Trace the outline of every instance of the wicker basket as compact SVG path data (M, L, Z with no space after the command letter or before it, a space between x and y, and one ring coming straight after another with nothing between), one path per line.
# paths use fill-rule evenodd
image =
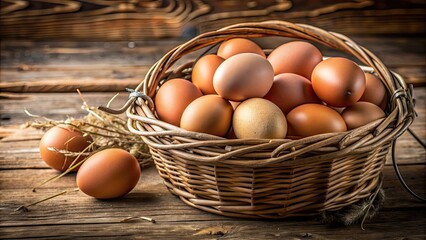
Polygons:
M392 142L404 132L412 122L415 115L413 107L412 91L400 76L388 70L377 57L345 36L310 26L279 21L237 24L215 31L202 34L173 49L151 67L144 80L137 88L127 106L128 126L133 133L140 135L145 143L149 146L158 171L169 190L187 204L206 211L228 216L264 218L282 218L292 216L313 215L323 211L334 211L365 198L369 197L379 184L386 157ZM278 36L309 40L352 55L367 66L364 70L376 73L386 86L390 100L388 104L387 117L376 121L357 129L341 133L322 134L298 140L278 139L269 140L253 139L226 139L202 133L190 132L158 120L151 99L161 83L172 77L190 77L192 63L188 63L172 72L169 70L175 62L188 53L214 45L228 39L238 37L255 38L269 36Z

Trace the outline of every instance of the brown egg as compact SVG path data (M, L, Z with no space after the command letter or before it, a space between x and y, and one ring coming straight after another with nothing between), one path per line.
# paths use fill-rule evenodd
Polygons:
M343 132L347 130L346 125L343 119L338 112L324 105L318 104L309 103L297 107L292 110L287 114L288 128L288 136L306 137L324 133Z
M381 106L382 102L386 99L386 90L384 85L379 78L378 78L374 75L369 73L365 73L366 81L366 85L364 93L359 100L360 101L370 102L378 106Z
M318 63L322 61L322 55L320 51L313 45L307 42L297 41L286 43L272 51L268 57L268 61L270 62L273 67L275 76L282 73L294 73L302 76L308 79L310 79L313 70Z
M228 58L237 54L244 53L252 53L257 54L263 57L263 58L267 58L263 51L257 44L250 40L242 38L233 38L222 43L219 47L217 53L218 56L224 59L228 59Z
M296 74L290 73L285 73L274 76L273 84L271 88L264 98L273 102L282 110L284 114L287 114L289 111L298 106L307 103L321 103L320 99L318 98L313 90L311 82L306 78Z
M285 117L280 108L268 100L260 98L251 98L241 103L235 110L232 122L233 130L237 138L273 139L280 139L285 138L287 131L287 122Z
M349 130L357 128L365 125L375 120L385 117L385 114L381 108L374 104L369 102L359 102L347 107L341 114Z
M358 101L364 93L366 82L364 73L360 67L354 62L348 59L339 57L325 59L317 65L312 73L312 77L311 79L313 88L317 96L327 104L336 107L346 107Z
M82 165L77 174L76 181L78 188L87 195L100 199L109 199L123 196L132 190L138 182L140 175L140 166L136 158L125 150L114 148L113 148L100 151L89 157Z
M250 53L241 53L225 60L217 69L213 79L213 84L216 92L224 98L233 101L242 101L249 98L260 97L265 96L272 86L274 76L272 67L266 59L256 54Z
M156 110L160 120L167 122L176 126L179 126L182 114L186 107L194 100L202 96L202 93L194 84L187 80L183 79L171 79L162 85L159 89L157 93L155 98L155 102Z
M86 153L87 151L92 149L87 149L92 142L93 141L91 137L87 135L85 136L82 132L75 128L69 125L62 124L53 127L46 132L41 139L39 144L40 154L45 163L54 169L61 171L66 171L74 161L74 165L85 159L84 158L83 155L76 159L75 157L66 156L62 153L53 150L49 150L49 148L53 148L59 150L66 150L66 151L79 153L86 149ZM77 168L72 171L77 171Z
M197 132L206 133L222 137L226 135L231 125L233 111L233 107L228 101L217 95L205 95L193 101L185 110L182 116L181 122L180 124L181 128L191 131Z
M211 54L201 57L196 63L193 68L192 75L192 80L193 84L197 86L201 90L203 94L217 94L213 86L213 77L216 70L219 66L224 60L224 59L216 55Z

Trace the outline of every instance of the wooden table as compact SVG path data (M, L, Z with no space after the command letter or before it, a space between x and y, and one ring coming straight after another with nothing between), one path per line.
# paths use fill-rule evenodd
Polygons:
M403 188L396 177L389 157L384 170L384 189L387 197L384 206L374 218L365 222L365 231L357 224L347 227L338 227L320 223L317 217L295 218L280 220L253 220L230 218L207 213L188 206L167 191L153 166L142 170L142 175L138 185L131 193L120 199L105 201L96 200L81 193L73 191L29 208L30 212L14 212L14 209L62 191L76 189L75 174L70 174L33 192L32 188L46 179L59 174L43 163L39 156L38 144L43 132L32 128L22 129L20 125L33 119L24 113L25 108L32 113L59 120L67 116L80 117L87 113L80 109L81 100L75 91L77 87L81 89L88 103L93 106L104 104L117 92L127 87L133 87L140 81L151 64L168 50L183 41L176 40L142 41L133 43L123 42L36 42L22 41L2 41L1 45L0 148L0 239L31 238L54 239L60 238L81 239L105 238L122 239L126 238L147 239L370 239L426 239L426 212L425 205L414 199ZM415 84L414 96L417 100L416 110L419 115L410 128L424 140L426 136L425 39L417 36L351 36L359 43L376 53L389 68L403 75L407 81ZM397 155L401 171L409 185L420 194L426 195L426 152L406 133L397 141ZM122 219L139 216L154 218L156 223L140 220L123 223ZM120 106L128 96L124 92L114 102L114 106ZM325 55L336 55L333 51L323 49Z

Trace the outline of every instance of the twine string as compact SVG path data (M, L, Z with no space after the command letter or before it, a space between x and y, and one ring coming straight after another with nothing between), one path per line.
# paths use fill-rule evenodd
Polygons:
M141 99L145 100L150 108L152 109L154 108L154 104L152 99L147 95L141 92L137 91L133 90L135 89L126 88L125 90L129 93L129 97L127 101L121 108L117 109L109 108L111 107L99 106L98 109L100 110L108 113L117 115L125 112L137 99Z
M393 166L396 174L399 180L402 185L407 191L409 193L414 197L424 203L426 203L426 198L420 196L413 191L407 184L401 174L397 163L395 149L396 144L396 140L395 139L392 143L392 149L391 154ZM426 144L409 128L408 127L408 131L413 138L425 149L426 149Z

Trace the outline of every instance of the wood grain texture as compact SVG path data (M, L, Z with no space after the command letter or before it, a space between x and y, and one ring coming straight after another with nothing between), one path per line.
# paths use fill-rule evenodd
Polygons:
M5 92L74 92L77 87L86 92L112 92L123 91L126 87L133 88L142 81L150 67L168 51L183 42L182 40L161 40L157 41L137 41L131 49L126 42L44 42L22 41L3 41L1 46L0 91ZM424 70L426 66L426 60L423 56L426 52L426 40L423 36L413 37L389 37L353 36L354 41L374 52L385 63L388 68L401 74L407 82L417 86L426 86L426 74ZM283 38L265 38L254 40L267 49L275 48L280 44L290 40ZM184 57L174 65L177 66L190 60L194 60L203 51L199 50ZM319 46L325 56L349 56L325 47Z
M202 0L166 0L146 1L140 0L132 1L74 0L60 1L52 0L22 1L1 0L2 7L0 17L1 38L60 39L66 39L93 40L97 39L120 40L135 40L168 37L191 37L198 33L209 31L234 23L241 22L260 21L268 19L285 20L301 23L311 24L338 32L355 33L387 34L404 33L416 34L425 32L425 27L423 23L425 19L424 2L420 1L395 1L388 3L378 0L347 0L343 1L331 0L324 1L302 0L262 0L240 1L234 0L224 1Z

